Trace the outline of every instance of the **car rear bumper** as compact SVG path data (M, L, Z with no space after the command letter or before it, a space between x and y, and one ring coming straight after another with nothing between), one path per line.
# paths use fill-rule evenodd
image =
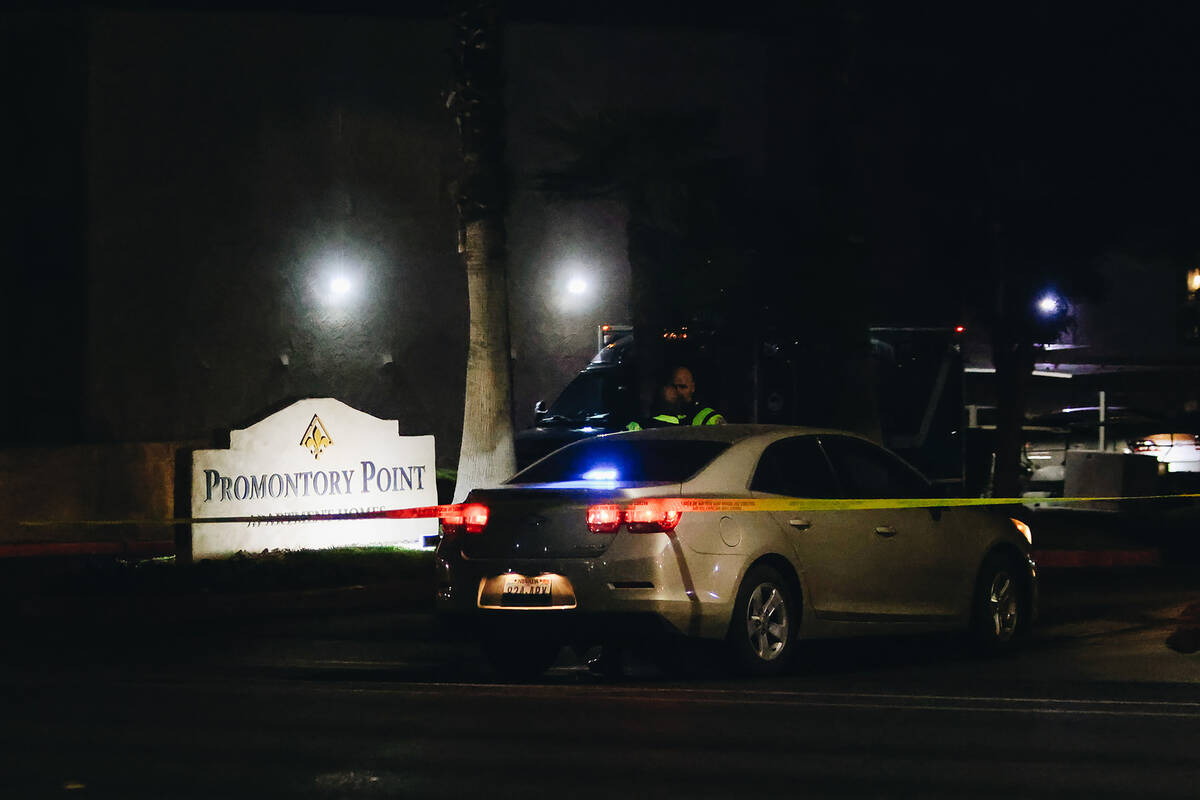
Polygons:
M640 536L633 551L614 546L601 557L581 559L503 559L469 560L453 548L440 549L436 560L438 573L435 609L448 625L472 632L506 626L519 633L523 630L549 632L568 638L601 634L606 638L617 638L627 630L636 636L669 633L712 639L725 637L736 591L737 568L728 557L688 553L686 559L666 535L656 535L657 543ZM556 594L544 607L500 607L491 591L496 577L506 575L551 576Z

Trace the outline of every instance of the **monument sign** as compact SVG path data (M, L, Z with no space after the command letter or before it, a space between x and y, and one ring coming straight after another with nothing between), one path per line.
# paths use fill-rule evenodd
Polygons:
M347 513L437 505L434 436L400 436L397 421L379 419L331 398L301 400L246 429L230 431L230 449L194 451L192 463L192 517L256 517ZM354 546L397 546L421 549L437 532L437 518L401 520L379 519L322 521L250 521L231 523L197 523L192 525L192 555L198 559L271 549L312 549Z

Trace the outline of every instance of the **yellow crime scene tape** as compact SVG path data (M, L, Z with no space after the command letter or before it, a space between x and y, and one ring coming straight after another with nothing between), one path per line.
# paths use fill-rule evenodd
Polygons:
M629 505L651 503L681 512L700 513L847 510L890 510L912 508L947 508L1021 505L1031 503L1042 505L1061 505L1095 502L1121 502L1200 498L1200 493L1156 495L1088 497L935 498L888 498L860 499L704 497L696 498L644 498L619 501ZM379 519L413 519L432 518L459 521L469 504L451 504L413 508L331 513L291 513L287 514L213 517L188 517L157 519L136 518L101 520L18 520L16 525L28 527L67 526L147 526L246 523L310 522Z

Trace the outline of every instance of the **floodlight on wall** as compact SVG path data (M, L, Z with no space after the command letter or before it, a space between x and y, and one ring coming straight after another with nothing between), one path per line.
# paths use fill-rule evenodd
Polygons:
M362 264L342 254L337 254L317 260L311 279L310 287L316 301L328 313L344 314L350 312L363 295L363 284L367 278Z
M559 263L555 269L556 277L546 285L551 301L559 313L574 315L593 309L599 300L603 290L603 279L600 275L596 266L587 259L579 257L568 257Z
M1063 308L1063 301L1058 295L1052 292L1047 292L1040 297L1036 303L1036 307L1039 314L1045 317L1050 317L1059 313Z

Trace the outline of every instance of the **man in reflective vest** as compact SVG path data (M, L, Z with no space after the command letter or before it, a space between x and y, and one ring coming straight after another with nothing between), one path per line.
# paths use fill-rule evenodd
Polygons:
M727 419L710 406L703 406L694 400L695 382L692 372L687 367L679 366L670 371L669 378L660 388L659 406L660 412L646 420L630 422L626 429L633 430L670 425L706 425L725 424Z
M680 424L701 425L713 425L726 423L724 416L711 407L702 405L694 399L695 389L695 382L693 374L687 367L679 366L672 373L672 386L678 399L678 405Z
M669 379L660 384L657 405L657 413L650 417L642 420L635 420L628 423L626 430L640 430L646 428L667 426L680 424L679 405L678 394L671 379Z

